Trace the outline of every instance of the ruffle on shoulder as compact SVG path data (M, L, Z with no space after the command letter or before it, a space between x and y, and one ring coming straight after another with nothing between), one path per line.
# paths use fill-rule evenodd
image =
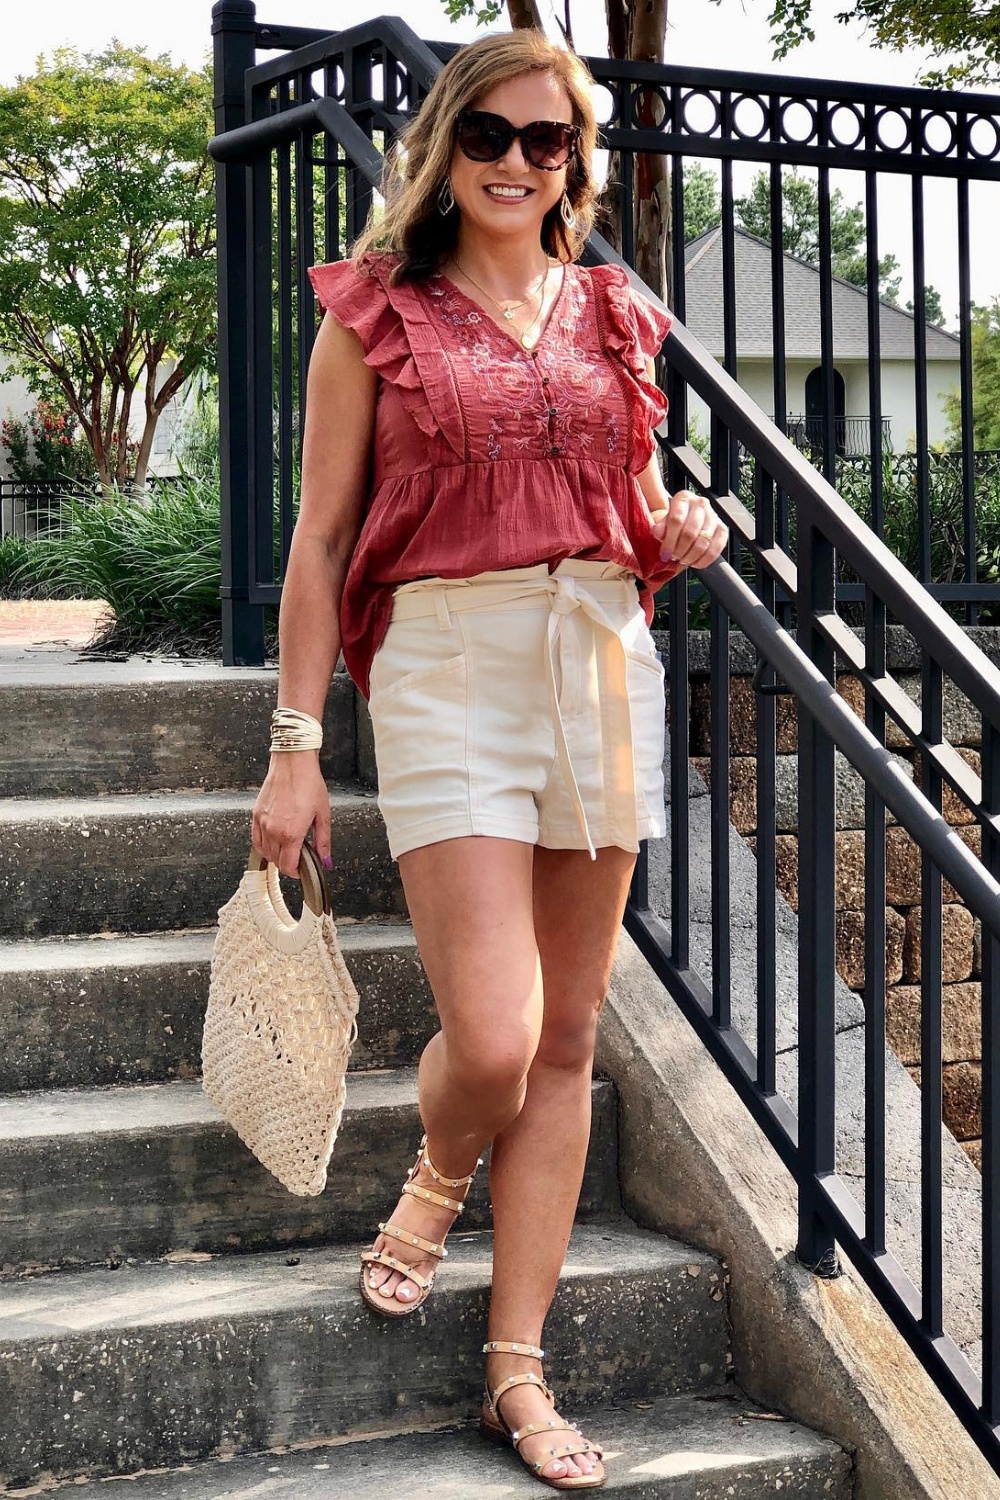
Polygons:
M598 296L602 299L604 315L602 322L605 332L605 348L624 368L630 378L634 432L634 450L631 468L637 473L646 467L656 447L653 431L665 418L670 403L657 384L649 379L646 368L646 358L657 354L674 320L672 313L660 310L633 288L626 273L620 266L593 266L590 272Z
M417 290L409 281L393 287L388 281L393 258L387 254L370 253L363 257L359 270L350 259L309 267L308 274L320 305L357 334L363 346L365 363L396 387L403 405L420 430L428 437L443 436L461 459L465 460L465 430L458 398L449 368Z

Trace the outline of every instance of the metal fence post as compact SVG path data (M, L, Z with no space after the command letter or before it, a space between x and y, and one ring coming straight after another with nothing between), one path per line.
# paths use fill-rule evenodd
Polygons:
M264 608L250 601L250 428L249 405L247 203L246 167L241 163L216 162L219 373L222 576L221 592L224 666L264 664ZM217 0L212 12L214 48L214 123L217 136L246 124L244 74L255 63L256 25L254 0Z
M835 1086L836 806L834 743L803 702L799 703L798 745L799 873L798 943L799 947L799 1038L798 1115L802 1174L799 1180L799 1236L796 1251L799 1261L820 1276L833 1278L840 1272L833 1233L815 1209L814 1183L836 1171ZM800 647L831 684L835 678L834 650L816 622L818 611L832 611L835 585L834 551L827 537L816 527L812 506L803 498L799 504L797 636Z

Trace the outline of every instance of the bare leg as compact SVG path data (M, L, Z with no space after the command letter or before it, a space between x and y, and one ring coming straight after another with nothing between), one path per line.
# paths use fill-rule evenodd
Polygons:
M544 1019L539 1045L530 1068L524 1107L493 1141L490 1176L494 1226L494 1267L488 1338L543 1343L542 1327L559 1278L578 1202L590 1131L592 1062L598 1017L606 996L635 854L610 845L592 862L586 851L535 849L534 924L544 979ZM501 1398L500 1409L511 1428L549 1419L552 1409L541 1391L518 1385ZM486 1357L490 1389L511 1373L542 1372L542 1362L499 1351ZM533 1434L520 1445L526 1459L541 1460L551 1448L571 1441L571 1433ZM588 1453L548 1463L543 1472L552 1477L588 1473L600 1462Z
M516 1116L524 1100L528 1073L542 1026L542 977L534 930L532 879L534 846L511 839L477 836L438 841L400 856L399 868L418 946L443 1027L422 1053L418 1074L420 1114L428 1137L427 1149L437 1170L450 1178L470 1174L483 1147ZM403 1194L389 1221L437 1242L457 1219L453 1212ZM368 1285L404 1302L419 1296L416 1284L377 1262L369 1267ZM417 1248L381 1235L374 1242L427 1277L440 1263ZM434 1181L423 1168L412 1181L434 1190Z

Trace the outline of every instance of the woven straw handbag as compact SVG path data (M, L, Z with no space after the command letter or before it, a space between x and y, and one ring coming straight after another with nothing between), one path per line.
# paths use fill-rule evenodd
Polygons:
M324 1191L328 1166L344 1109L348 1063L357 1032L358 994L342 956L322 865L311 846L303 843L299 869L303 890L302 916L296 922L282 898L277 869L253 848L236 892L221 908L211 961L209 993L202 1043L202 1086L218 1110L267 1169L293 1194L310 1197Z

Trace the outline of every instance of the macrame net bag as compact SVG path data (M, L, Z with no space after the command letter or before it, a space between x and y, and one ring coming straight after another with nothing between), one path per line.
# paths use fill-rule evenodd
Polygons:
M236 892L218 911L219 922L211 960L209 993L202 1043L203 1090L250 1150L293 1195L312 1196L322 1193L345 1102L347 1065L357 1033L358 993L342 956L322 868L311 846L303 844L299 870L304 896L300 920L291 915L281 893L277 868L253 850Z

